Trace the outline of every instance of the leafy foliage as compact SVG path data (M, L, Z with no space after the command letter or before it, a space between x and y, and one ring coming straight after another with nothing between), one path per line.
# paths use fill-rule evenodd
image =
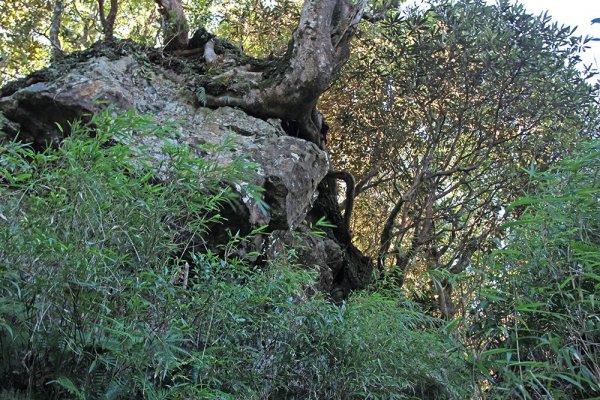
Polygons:
M510 210L525 207L523 215L515 221L505 225L508 235L506 245L494 252L486 269L480 272L484 278L473 309L474 317L470 328L479 357L478 366L483 370L492 371L490 391L493 398L589 398L600 394L600 310L598 299L600 292L600 223L599 192L600 143L596 140L583 148L577 157L562 162L545 173L534 173L533 178L540 183L539 188L529 196L514 202Z

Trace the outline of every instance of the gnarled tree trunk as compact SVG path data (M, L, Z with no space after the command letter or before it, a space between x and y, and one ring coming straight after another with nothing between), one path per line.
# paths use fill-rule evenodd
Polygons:
M298 25L293 34L285 55L279 59L259 60L244 56L241 51L231 44L216 38L201 28L188 40L187 25L179 0L155 0L165 20L164 41L166 50L181 54L201 55L206 65L206 75L200 78L197 88L204 105L213 108L228 106L237 107L256 117L280 119L286 132L314 143L326 151L325 135L328 127L316 107L319 98L329 85L335 75L349 58L351 40L361 19L366 18L373 21L382 17L388 9L396 5L397 1L383 1L379 9L367 14L367 0L305 0ZM343 219L338 202L335 174L332 174L319 185L319 196L310 216L316 220L323 215L338 227L329 231L330 237L338 242L345 250L346 267L341 275L336 278L343 287L350 288L363 287L370 278L372 263L352 245L349 223L354 188L350 190L352 197L347 199L346 213Z
M360 0L355 4L349 0L305 0L298 26L294 32L286 54L283 58L263 63L261 67L236 64L222 68L230 71L222 73L220 77L236 77L236 88L222 88L218 91L208 92L206 102L209 107L231 106L238 107L253 115L268 118L279 118L287 122L293 134L315 143L324 149L323 126L322 116L316 111L317 100L328 86L334 75L346 62L350 53L350 41L358 24L365 12L366 0ZM188 42L182 38L183 34L187 35L187 26L184 22L180 3L176 0L156 0L164 17L172 19L165 25L174 28L164 32L166 48L170 50L187 50ZM220 62L213 57L214 41L208 40L203 43L195 42L194 46L205 45L205 60L216 63ZM240 85L239 80L246 80L247 85Z

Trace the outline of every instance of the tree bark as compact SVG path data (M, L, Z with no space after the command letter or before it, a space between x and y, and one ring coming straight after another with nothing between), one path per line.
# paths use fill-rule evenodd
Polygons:
M108 15L106 15L104 5L104 0L97 0L99 8L99 14L105 40L112 40L114 37L114 27L118 10L118 0L110 0L110 9Z
M327 232L329 238L334 240L341 245L344 251L344 266L339 273L334 279L338 288L342 289L344 296L346 296L353 290L365 288L371 281L371 275L374 266L371 260L352 244L351 234L344 221L338 202L338 194L336 180L334 175L329 175L319 184L318 191L318 197L307 219L315 221L324 215L330 223L336 227L323 229Z
M181 0L155 0L159 11L163 19L163 38L165 50L170 51L183 50L187 48L189 40L189 30L187 21L184 12Z
M49 37L52 47L52 59L55 60L61 58L63 54L62 46L60 41L59 34L61 24L62 16L64 12L64 4L62 0L55 0L54 6L50 29Z

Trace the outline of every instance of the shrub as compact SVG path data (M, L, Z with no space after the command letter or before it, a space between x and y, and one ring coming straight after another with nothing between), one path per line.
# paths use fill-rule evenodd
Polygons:
M487 384L490 398L522 398L526 399L549 398L590 398L600 394L600 323L599 314L600 277L597 272L600 265L600 205L599 192L600 142L595 141L585 146L577 157L563 162L542 174L531 173L539 185L534 193L514 203L512 207L525 207L521 217L505 226L510 238L503 248L495 253L486 270L486 284L481 291L471 332L480 345L478 365L482 371L492 371Z

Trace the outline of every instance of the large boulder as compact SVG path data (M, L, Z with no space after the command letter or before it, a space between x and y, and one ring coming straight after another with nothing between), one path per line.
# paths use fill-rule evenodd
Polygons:
M175 121L175 130L166 136L130 138L132 145L142 145L155 153L158 163L163 145L186 144L201 157L219 157L219 161L225 163L241 156L247 160L259 164L255 183L267 189L266 203L270 206L267 212L248 196L241 196L248 209L250 227L271 225L273 229L288 229L300 225L311 206L317 186L329 169L327 155L315 145L307 141L285 135L278 121L266 121L247 115L243 111L227 107L212 110L200 106L198 98L172 72L153 65L145 65L132 56L126 56L113 60L103 56L82 63L54 81L34 83L0 99L0 110L6 118L19 125L23 140L41 146L60 140L70 121L90 115L109 105L117 111L135 110L140 113L151 114L157 123ZM234 151L227 154L206 154L206 147L197 145L223 142L226 138L234 143ZM63 126L62 131L57 128L57 123Z
M159 135L137 135L133 131L129 137L115 138L148 154L159 166L164 164L163 146L186 146L198 157L211 158L224 165L240 158L256 164L256 173L252 182L238 184L235 188L239 195L239 204L224 212L228 222L214 230L213 241L226 241L228 229L245 233L255 228L265 226L273 233L269 238L259 236L251 245L251 250L259 250L273 256L281 245L298 247L299 263L320 270L319 289L330 292L341 285L344 293L365 283L353 280L352 257L348 249L349 243L340 243L332 237L310 237L305 220L318 197L318 187L330 169L327 153L311 142L286 135L280 121L258 119L230 106L213 109L203 107L205 93L194 81L195 72L176 71L148 59L144 53L127 50L104 53L102 49L89 52L76 59L53 66L53 70L35 74L0 91L0 130L40 148L57 143L69 132L69 122L76 119L89 120L91 115L108 107L116 113L130 110L151 116L154 121L168 128ZM249 183L264 187L264 196L259 201L244 190ZM230 144L229 151L209 151L225 141Z

